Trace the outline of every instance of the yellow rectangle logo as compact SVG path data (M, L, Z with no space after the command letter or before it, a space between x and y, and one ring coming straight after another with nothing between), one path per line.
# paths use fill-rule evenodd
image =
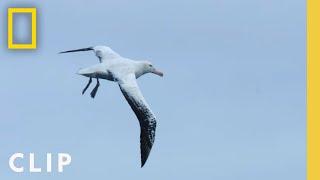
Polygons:
M37 45L37 9L35 8L8 8L8 49L36 49ZM31 44L18 44L13 42L13 14L15 13L30 13L31 15L31 22L32 20L31 31Z

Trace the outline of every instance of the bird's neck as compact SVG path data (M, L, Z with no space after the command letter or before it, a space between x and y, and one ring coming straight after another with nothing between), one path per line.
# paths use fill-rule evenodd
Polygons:
M143 75L147 73L145 70L144 65L144 63L140 61L136 61L135 64L136 64L135 67L135 72L136 78L138 78Z

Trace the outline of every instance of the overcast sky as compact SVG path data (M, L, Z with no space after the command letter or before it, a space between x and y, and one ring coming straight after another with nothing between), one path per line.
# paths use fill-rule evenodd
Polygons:
M175 0L148 1L144 0L90 0L52 0L48 1L28 0L13 1L9 0L0 0L0 31L0 105L1 109L0 128L0 179L12 180L58 179L62 180L113 179L131 179L148 180L178 179L189 180L200 179L239 180L298 180L305 179L305 57L305 0L201 0L197 1ZM163 78L149 74L140 78L138 82L143 93L157 117L158 123L155 144L144 168L140 169L139 125L134 114L122 95L116 83L103 81L95 99L91 99L88 93L82 96L81 92L89 79L76 75L77 69L98 63L92 52L58 55L58 51L92 46L94 45L107 45L123 56L138 60L149 60L166 74ZM10 51L6 49L6 7L35 5L38 10L38 49L34 51ZM45 172L46 153L51 152L54 156L53 173L31 174L27 172L20 174L12 172L8 166L8 159L14 152L34 152L36 157L36 166L41 166ZM69 153L72 157L72 164L65 168L64 173L58 174L56 168L56 155L59 151ZM28 158L16 162L28 169Z

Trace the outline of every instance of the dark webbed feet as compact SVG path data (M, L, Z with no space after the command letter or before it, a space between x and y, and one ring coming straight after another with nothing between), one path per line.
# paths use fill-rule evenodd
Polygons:
M82 95L83 95L90 85L92 81L92 78L90 78L88 83L84 89L83 88Z
M92 90L90 94L92 98L94 98L100 85L99 80L97 77L97 83L93 90Z

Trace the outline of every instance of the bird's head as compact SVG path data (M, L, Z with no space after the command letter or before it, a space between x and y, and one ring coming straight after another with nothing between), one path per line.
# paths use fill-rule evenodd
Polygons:
M164 73L158 70L153 66L151 62L147 61L144 61L142 62L143 66L144 73L153 73L162 77L163 77L164 74L162 74Z

